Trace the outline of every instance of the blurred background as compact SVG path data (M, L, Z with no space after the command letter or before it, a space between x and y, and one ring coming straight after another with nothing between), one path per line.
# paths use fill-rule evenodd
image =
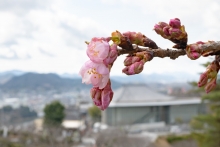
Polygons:
M94 1L90 0L75 1L71 0L0 0L0 125L1 129L0 146L5 147L14 146L19 147L28 146L37 147L52 146L56 147L89 146L94 147L121 146L148 147L153 146L168 147L172 145L164 136L172 134L183 135L191 133L191 128L189 124L196 115L208 113L208 107L201 100L204 93L198 90L193 83L198 81L200 73L206 70L202 65L214 58L200 58L194 61L186 57L180 57L176 60L156 58L145 64L145 68L141 74L132 76L122 74L124 56L120 56L115 63L111 71L112 84L115 94L112 102L108 109L102 112L94 107L89 93L91 85L82 84L81 79L78 73L83 63L90 59L86 55L87 46L84 41L90 41L92 37L109 37L114 30L122 32L130 31L141 32L156 42L158 46L164 49L173 47L173 43L162 38L153 31L154 25L160 21L169 22L170 19L179 18L185 27L188 34L188 43L211 40L218 41L220 34L219 26L220 20L220 2L216 0L208 1L191 0L178 1L172 0L166 1L156 0L152 1L148 0L98 0ZM181 147L181 145L196 147L195 139L189 141L173 144L174 147Z

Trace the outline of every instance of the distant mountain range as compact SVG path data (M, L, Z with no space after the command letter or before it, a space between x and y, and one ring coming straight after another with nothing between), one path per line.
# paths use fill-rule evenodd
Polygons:
M52 73L47 74L33 73L26 72L15 70L11 71L3 72L0 73L0 89L5 91L9 91L28 90L42 91L43 90L56 90L60 91L73 90L89 89L93 86L89 85L83 84L80 76L76 74L65 74L59 75ZM199 75L191 75L187 73L183 73L178 72L174 73L152 74L141 74L129 76L124 75L120 76L111 76L112 84L113 89L118 89L121 85L129 83L144 83L148 85L150 85L156 89L160 87L164 87L164 84L168 85L172 87L183 87L181 86L188 87L186 83L190 81L194 81L198 80ZM183 85L186 84L185 86Z
M9 73L7 74L0 74L0 77L4 82L0 85L0 89L4 91L17 91L21 90L30 91L34 90L35 91L41 91L54 90L63 91L76 90L87 89L91 88L91 85L82 84L82 79L78 78L61 78L59 75L51 73L47 74L31 73L22 73L17 74ZM112 81L113 89L115 89L121 86L121 83L115 82L114 80ZM8 75L7 80L3 80L7 75Z

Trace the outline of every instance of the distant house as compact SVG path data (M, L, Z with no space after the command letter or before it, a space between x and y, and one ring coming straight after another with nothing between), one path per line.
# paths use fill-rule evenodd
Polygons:
M134 84L128 85L123 86L115 91L113 99L111 103L108 108L102 112L102 122L110 126L115 126L128 125L144 123L164 122L167 124L173 124L177 122L188 122L195 116L200 113L204 113L204 105L201 105L201 101L200 98L177 98L167 95L156 92L152 90L144 84Z

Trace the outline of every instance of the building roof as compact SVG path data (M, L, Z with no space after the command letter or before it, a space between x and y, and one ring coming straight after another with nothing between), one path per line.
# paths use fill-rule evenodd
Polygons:
M62 126L67 129L78 129L83 126L85 125L84 122L85 121L77 120L65 120L62 122Z
M147 86L144 84L128 84L130 85L125 85L115 91L113 99L109 106L110 107L130 107L139 106L137 107L144 106L153 106L172 105L177 105L196 104L201 103L201 102L200 98L190 98L192 99L187 98L175 99L177 98L168 95L162 94L151 89Z

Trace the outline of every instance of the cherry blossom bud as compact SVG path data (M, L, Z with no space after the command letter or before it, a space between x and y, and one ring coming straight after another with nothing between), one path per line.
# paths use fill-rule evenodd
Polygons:
M198 87L201 87L207 84L209 78L208 75L207 70L205 73L201 74L198 84Z
M182 33L180 29L174 28L170 28L169 30L169 34L170 34L172 38L178 38Z
M131 42L132 44L135 40L136 36L137 33L135 32L131 32L129 31L122 34L127 37L127 39L128 37Z
M170 25L166 24L168 23L163 22L159 22L160 27L163 28Z
M144 62L145 62L149 61L153 59L153 54L151 52L143 51L144 52L140 52L136 53L136 56L140 57Z
M130 56L127 56L124 61L124 65L127 66L131 65L132 63L132 58L134 57Z
M175 18L170 20L169 25L163 22L161 22L157 24L154 26L154 30L155 30L157 34L161 35L163 38L168 39L176 44L174 47L175 48L181 49L185 49L187 42L187 33L186 33L184 25L181 26L181 23L179 19L177 18Z
M163 33L163 28L169 26L167 23L163 22L159 22L158 24L155 24L154 29L156 33L162 35Z
M109 80L107 85L102 89L96 88L98 87L93 87L90 91L91 96L94 103L94 104L102 110L105 110L109 105L113 97L113 92L111 88L111 84L110 80Z
M112 32L111 36L112 34L112 38L111 38L114 43L118 45L121 43L121 38L124 36L118 31L114 32Z
M170 19L169 25L173 28L180 28L181 26L181 24L180 19L176 18L172 19Z
M142 61L138 62L135 62L134 65L134 70L135 74L138 74L142 72L144 67L144 62Z
M138 74L143 71L144 65L144 61L140 60L142 61L136 62L134 63L129 66L127 66L121 71L124 73L128 75L131 75Z
M197 59L201 56L201 52L202 52L200 48L202 43L201 41L198 42L193 44L187 45L186 49L186 53L189 58L193 60Z
M118 55L117 48L117 44L113 44L110 46L110 50L108 55L103 61L105 65L109 65L113 64L113 63L116 59Z
M196 52L192 52L189 54L186 55L191 59L194 60L198 59L201 55L200 53Z
M209 78L215 78L217 75L220 68L219 64L215 59L213 62L208 65L207 69Z
M132 64L136 62L142 61L141 60L141 58L137 56L132 56Z
M92 98L95 105L97 106L101 106L102 104L101 100L101 96L102 90L96 87L94 87L90 90L90 94Z
M169 36L170 36L169 30L170 28L171 27L167 26L163 28L163 31L164 35L168 37ZM163 35L163 37L164 37L164 36Z
M161 35L163 33L163 29L160 25L156 24L155 23L154 29L156 33Z
M213 78L206 84L205 89L206 93L208 93L213 90L216 86L216 78Z
M101 97L102 105L98 107L102 110L105 110L109 105L113 97L113 93L114 94L111 88L111 85L108 83L104 89L102 90Z

